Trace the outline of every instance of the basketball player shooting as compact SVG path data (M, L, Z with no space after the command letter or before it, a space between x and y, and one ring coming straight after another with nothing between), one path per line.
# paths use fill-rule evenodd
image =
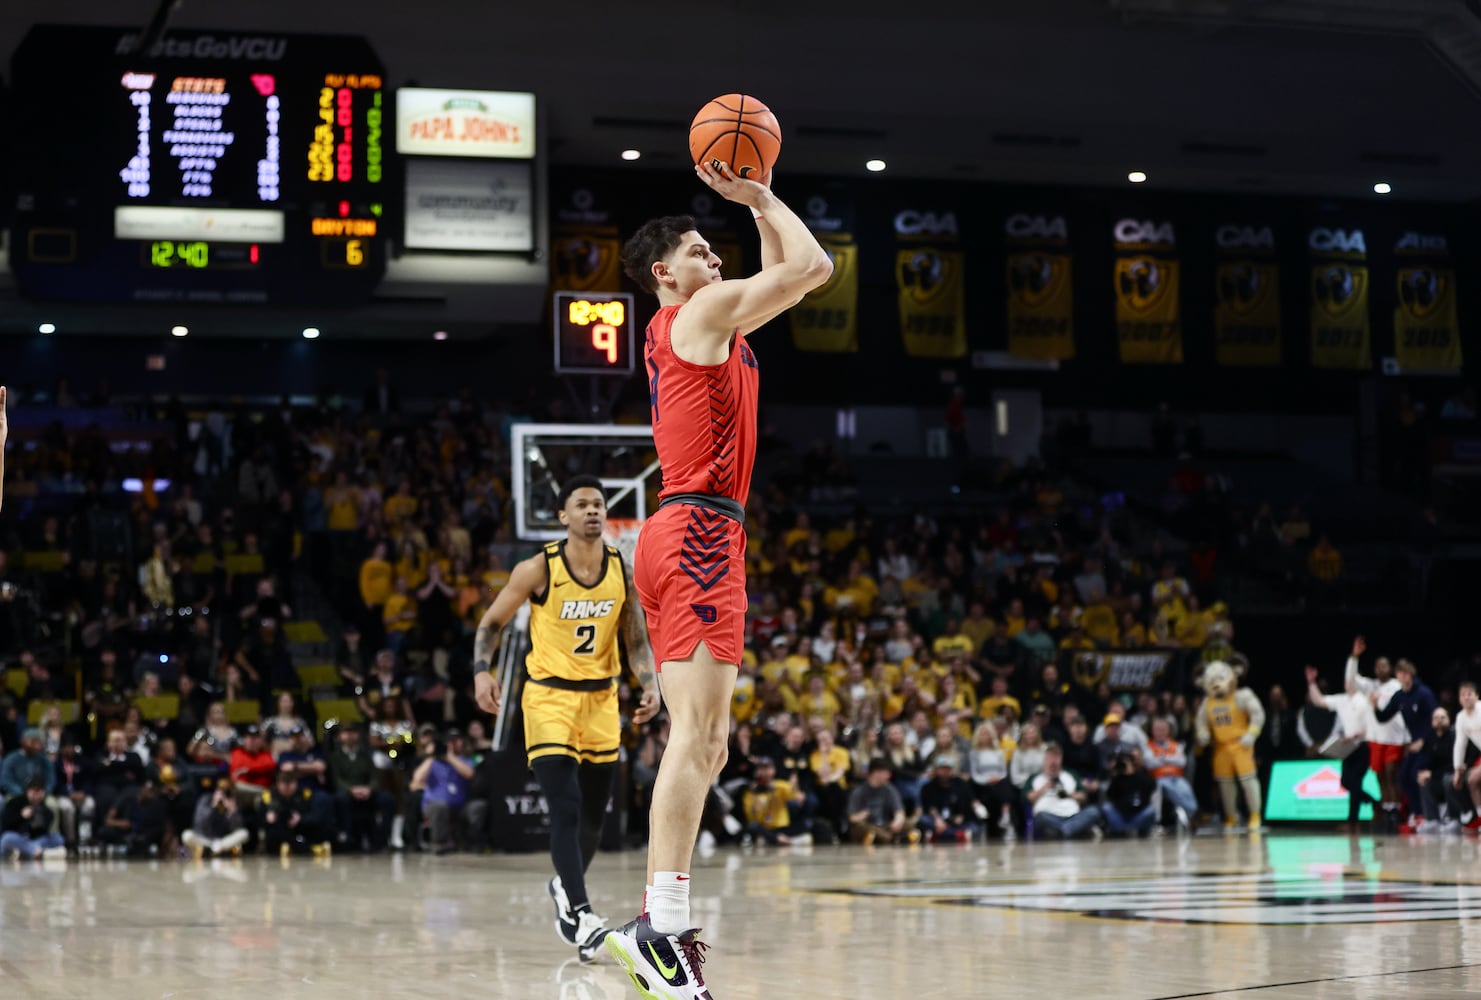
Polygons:
M642 997L666 1000L711 1000L702 975L703 947L689 912L690 864L705 796L726 761L730 701L741 657L746 609L744 515L756 449L758 367L746 336L785 311L830 277L833 263L801 220L770 191L769 174L760 182L738 178L726 164L696 166L698 177L721 197L751 209L761 237L763 270L746 279L721 280L721 261L688 217L666 217L647 222L625 245L622 258L627 275L658 298L660 307L647 329L645 350L655 447L663 470L659 509L644 524L636 547L634 576L658 662L672 729L652 794L647 886L643 913L606 937L607 948L625 969Z
M612 790L619 753L620 725L617 680L621 672L619 640L626 644L630 666L645 690L632 718L639 725L656 716L660 703L651 650L629 571L617 549L605 543L606 503L601 481L589 475L570 478L557 498L558 516L568 535L515 566L509 581L484 614L474 636L475 699L482 709L496 715L501 708L498 684L491 670L497 636L527 599L531 604L528 680L521 696L527 758L550 808L552 861L556 874L546 886L556 908L556 929L564 941L577 947L580 961L592 961L608 932L605 920L592 912L584 875L594 859Z

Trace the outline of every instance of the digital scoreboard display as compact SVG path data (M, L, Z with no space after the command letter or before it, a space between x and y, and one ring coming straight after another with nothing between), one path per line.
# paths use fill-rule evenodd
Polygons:
M634 322L633 297L626 293L581 293L563 291L554 293L555 347L555 371L564 374L630 374L634 367Z
M18 197L12 266L22 292L37 299L147 302L350 304L367 298L384 272L388 212L400 203L388 176L388 153L395 140L382 64L364 38L171 31L147 51L139 51L136 30L39 24L33 27L14 54L12 72L16 133L10 147Z

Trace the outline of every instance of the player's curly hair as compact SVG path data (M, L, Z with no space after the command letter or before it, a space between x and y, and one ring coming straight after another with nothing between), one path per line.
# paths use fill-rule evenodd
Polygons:
M657 283L652 273L652 264L665 258L679 247L683 234L697 229L696 221L691 215L661 217L645 223L625 244L621 253L621 262L625 274L646 292L657 293Z

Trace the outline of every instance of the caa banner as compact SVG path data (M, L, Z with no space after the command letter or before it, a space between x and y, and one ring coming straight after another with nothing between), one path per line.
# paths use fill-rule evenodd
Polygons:
M551 249L552 288L556 290L613 292L621 290L620 247L617 228L610 212L591 188L578 187L573 189L557 204Z
M1364 230L1317 227L1307 233L1307 244L1310 261L1311 304L1310 308L1311 358L1314 367L1358 370L1371 368L1371 335L1369 311L1369 274Z
M1114 272L1117 329L1120 357L1123 363L1180 363L1183 359L1179 303L1179 263L1176 257L1176 235L1172 222L1123 218L1114 223L1113 234L1116 256Z
M964 255L957 247L959 235L956 214L910 208L897 212L892 221L897 243L896 270L901 330L906 352L912 357L950 359L966 357L967 351L965 304Z
M1273 227L1224 224L1215 229L1217 261L1215 276L1215 321L1216 355L1219 365L1279 367L1281 363L1281 317L1276 244Z
M822 352L858 352L858 248L854 238L852 212L844 206L830 204L824 196L815 194L805 200L803 219L833 261L834 269L828 282L809 293L788 313L795 347L799 350Z
M1008 351L1012 357L1036 360L1069 360L1075 356L1073 313L1073 259L1068 250L1068 225L1065 217L1018 213L1008 217L1005 224Z
M1448 239L1443 235L1407 231L1394 247L1397 265L1397 295L1394 316L1395 356L1402 371L1459 372L1463 362L1456 303L1455 272L1449 253Z

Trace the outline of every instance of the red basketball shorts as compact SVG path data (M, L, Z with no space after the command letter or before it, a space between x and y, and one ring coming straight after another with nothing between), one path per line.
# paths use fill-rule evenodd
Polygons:
M1388 744L1373 742L1368 742L1370 767L1375 772L1382 772L1387 765L1401 763L1404 753L1404 746L1400 744Z
M643 524L635 552L634 578L657 662L690 660L701 640L717 661L739 665L741 661L745 619L748 606L745 571L746 533L742 524L718 512L682 503L660 509Z

